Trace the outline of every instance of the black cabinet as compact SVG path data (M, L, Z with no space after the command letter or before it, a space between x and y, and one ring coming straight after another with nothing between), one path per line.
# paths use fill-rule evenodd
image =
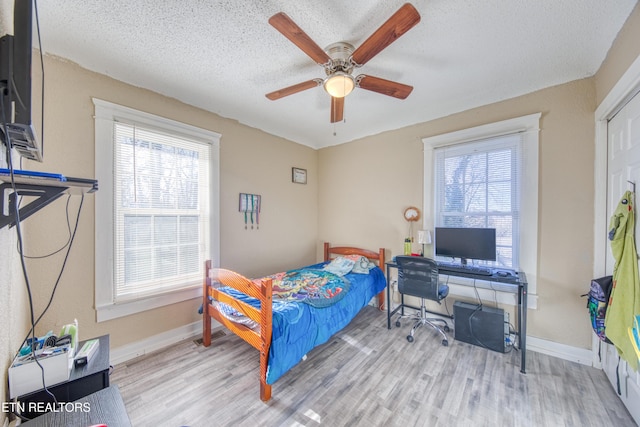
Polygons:
M47 388L49 392L55 396L57 402L72 402L105 388L109 387L110 360L109 349L109 335L99 336L99 346L97 351L88 362L86 365L72 368L69 379L66 381ZM42 414L39 410L45 407L47 403L54 403L53 397L43 389L35 392L18 397L18 401L23 409L23 416L30 419ZM84 341L78 344L78 349L82 348Z

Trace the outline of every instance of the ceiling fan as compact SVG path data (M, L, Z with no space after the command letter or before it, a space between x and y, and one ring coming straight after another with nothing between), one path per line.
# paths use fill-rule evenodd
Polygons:
M413 87L408 85L364 74L353 77L352 73L354 69L362 66L414 26L420 21L420 15L412 4L406 3L399 9L368 38L356 50L352 44L345 42L333 43L323 50L288 16L282 12L275 14L269 19L269 23L292 42L312 59L324 68L327 77L323 79L317 78L291 86L266 94L267 99L274 100L322 85L327 93L331 96L331 123L342 121L344 109L344 97L357 87L404 100L411 92Z

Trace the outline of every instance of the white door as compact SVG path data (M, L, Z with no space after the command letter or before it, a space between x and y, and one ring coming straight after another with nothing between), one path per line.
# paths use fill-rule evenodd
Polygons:
M640 193L640 95L636 95L633 99L618 112L608 123L608 172L607 195L607 218L611 217L625 191L634 190ZM635 420L640 420L640 374L631 370L622 359L618 367L618 355L614 346L603 343L601 348L602 362L603 368L613 386L617 391L619 378L621 398ZM640 199L636 194L636 226L635 233L636 247L640 246L640 216L638 206ZM613 273L614 259L608 246L606 262L606 271L609 275Z

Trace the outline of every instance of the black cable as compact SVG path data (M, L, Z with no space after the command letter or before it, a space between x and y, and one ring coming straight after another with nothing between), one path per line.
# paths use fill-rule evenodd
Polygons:
M66 210L65 208L68 235L67 240L62 247L54 251L44 255L33 256L22 254L25 258L30 259L42 259L50 257L60 252L66 248L70 244L72 235L69 213L69 203L71 199L71 194L67 194ZM19 247L16 252L21 253Z
M472 320L475 315L482 310L482 306L478 305L468 317L468 323L469 333L478 345L484 348L495 351L495 349L489 347L480 340L473 331ZM515 345L517 340L515 340L509 344L505 344L509 349L507 352L505 349L504 353L510 353L513 349L520 350ZM509 322L509 336L513 334L514 335L518 336L517 332L515 332L515 327Z
M515 339L507 345L510 347L509 351L505 351L505 353L508 353L514 350L519 351L519 347L515 345L518 341L519 340ZM514 338L519 336L513 324L509 323L509 339L511 339L511 335L514 335Z
M473 287L476 295L477 301L478 299L480 309L482 308L483 304L482 300L479 294L479 292L476 285L476 280L474 277L473 282Z
M59 273L56 280L49 300L46 306L33 325L31 333L35 327L39 322L47 311L52 303L56 291L65 268L72 245L73 241L75 240L75 236L77 229L80 215L82 208L84 197L84 193L82 193L80 203L77 214L74 228L69 245L68 245L66 253ZM28 338L29 333L24 341Z
M46 313L51 305L62 275L64 271L77 230L79 222L79 218L81 213L84 199L84 192L81 196L81 200L77 212L75 225L68 244L66 253L59 273L56 280L48 302L46 306L36 320L34 322L34 311L31 296L31 292L24 263L24 257L22 249L22 240L20 236L19 241L19 251L23 266L23 272L29 295L31 318L31 328L23 340L22 343L26 342L30 334L32 338L32 342L35 342L35 327ZM37 360L37 356L34 359L38 364L41 367L43 379L43 383L45 391L52 396L55 402L57 403L57 399L47 388L44 379L44 372L43 368ZM19 212L16 207L16 223L19 227ZM34 355L35 356L35 352L32 348ZM12 171L11 166L9 171ZM13 183L14 188L16 183ZM15 188L14 193L16 192Z
M472 337L481 347L489 349L482 341L480 341L473 331L472 320L475 315L482 310L482 305L478 305L469 316L468 318L468 322L469 332Z
M82 208L84 197L84 193L82 193L81 199L76 218L76 222L74 228L65 256L63 263L55 283L48 303L36 320L33 322L33 308L31 304L32 327L25 337L22 342L25 344L30 335L32 335L32 343L35 342L35 327L46 313L52 303L56 291L67 261L75 236L79 222L79 218ZM50 392L46 386L44 376L44 369L34 356L34 360L38 363L42 371L42 380L44 389L53 399L56 404L58 403L57 398ZM35 351L32 347L32 351L35 355Z
M13 210L14 208L15 224L19 248L21 253L23 252L23 240L22 236L20 214L18 206L18 193L16 185L11 152L12 148L12 144L10 135L7 129L6 113L4 107L4 91L0 91L0 100L3 130L5 135L5 139L7 150L7 154L8 166L12 190L14 197ZM32 293L26 266L25 258L20 254L20 259L28 297L31 323L32 327L30 331L32 338L32 352L34 360L41 370L41 377L44 391L52 397L57 404L57 398L50 392L46 386L44 368L38 359L37 353L33 343L36 342L35 337L35 320Z
M66 245L67 251L47 305L36 321L34 317L33 297L27 271L22 237L18 193L16 186L11 152L12 148L11 139L7 129L6 113L4 109L4 92L1 90L0 97L2 112L2 123L6 139L7 151L7 162L9 170L12 189L14 196L14 206L17 238L18 238L17 246L26 286L29 302L31 329L23 341L23 343L27 341L29 334L32 338L32 351L34 360L40 368L43 387L44 391L51 396L57 405L57 398L47 389L44 373L44 368L39 361L34 345L35 341L35 327L50 307L67 261L77 229L84 198L84 192L82 195L73 232L64 246L47 256L51 256L63 250ZM44 128L45 78L44 59L39 21L38 7L37 0L33 0L41 69L41 117L40 130L42 151L44 148ZM69 216L69 197L67 201L66 210L68 231L70 231ZM20 167L22 167L22 158L20 158ZM13 76L11 78L13 84Z

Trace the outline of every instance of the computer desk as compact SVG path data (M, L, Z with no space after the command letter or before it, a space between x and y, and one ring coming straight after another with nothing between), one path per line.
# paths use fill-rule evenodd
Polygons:
M524 272L520 271L516 274L511 276L500 276L495 272L502 271L506 269L496 269L493 275L489 276L463 272L443 271L439 275L446 275L452 277L459 277L473 279L473 283L455 283L459 285L512 293L517 295L517 320L518 346L521 353L521 373L526 373L526 334L527 312L527 298L528 286L526 276ZM387 289L387 303L388 329L391 329L391 317L400 310L402 310L406 307L417 309L419 307L414 307L404 304L404 301L391 312L390 286L388 284ZM386 263L387 282L390 283L390 272L391 268L399 268L395 261ZM441 315L441 313L434 313Z

